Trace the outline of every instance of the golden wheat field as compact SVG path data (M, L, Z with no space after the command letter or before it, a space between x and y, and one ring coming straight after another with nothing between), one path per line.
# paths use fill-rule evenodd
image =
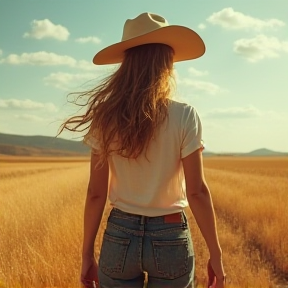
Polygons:
M0 157L0 288L21 287L25 288L80 287L79 280L83 210L89 171L89 163L87 159L49 158L22 158ZM288 158L250 158L217 157L204 159L205 173L212 195L217 216L219 236L224 254L224 262L228 279L228 287L258 287L265 288L288 287ZM189 210L187 210L196 254L196 266L197 288L206 287L206 266L208 255L205 244ZM103 220L103 224L96 241L96 257L98 257L105 225ZM108 215L110 208L108 204L104 217Z

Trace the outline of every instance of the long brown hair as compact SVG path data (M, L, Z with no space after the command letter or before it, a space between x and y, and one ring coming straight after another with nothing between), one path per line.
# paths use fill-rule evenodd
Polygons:
M84 131L89 129L87 135L91 134L95 136L100 146L100 150L99 154L102 163L113 152L128 158L137 158L144 151L146 152L149 143L156 132L157 127L165 120L168 114L167 108L172 88L173 72L173 56L174 52L171 47L163 44L147 44L131 48L125 51L124 59L117 71L102 81L100 85L89 91L71 94L78 94L78 98L89 97L86 103L87 107L87 113L79 116L74 116L65 121L60 128L59 134L65 129L76 132Z

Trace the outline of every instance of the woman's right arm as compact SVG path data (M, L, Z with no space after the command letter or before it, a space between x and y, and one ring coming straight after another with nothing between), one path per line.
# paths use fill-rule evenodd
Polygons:
M189 203L190 208L193 214L207 245L210 255L210 261L218 282L216 287L224 287L223 281L225 273L222 262L222 251L219 243L216 225L215 215L211 195L204 176L202 154L201 149L199 149L182 159L185 177L187 198Z

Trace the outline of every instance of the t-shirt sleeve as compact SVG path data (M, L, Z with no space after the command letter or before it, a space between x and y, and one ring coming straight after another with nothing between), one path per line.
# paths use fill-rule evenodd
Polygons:
M203 147L202 140L202 127L201 122L199 116L197 112L194 108L190 106L186 106L183 114L182 121L182 137L181 154L181 158L184 158L198 149L202 148Z
M95 152L100 150L100 145L98 140L95 135L95 133L93 133L89 132L89 133L85 135L83 139L83 143L91 147L91 150Z

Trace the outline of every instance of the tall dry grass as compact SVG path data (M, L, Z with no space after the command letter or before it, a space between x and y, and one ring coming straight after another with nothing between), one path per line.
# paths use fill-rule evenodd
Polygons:
M2 235L0 243L0 278L4 287L78 287L78 281L82 232L82 214L84 198L89 170L87 164L70 165L58 163L58 167L51 170L50 165L44 164L42 168L28 169L31 174L26 175L22 173L19 177L12 176L1 179L1 186L0 235ZM23 167L24 171L28 170Z
M10 164L0 164L0 207L0 287L38 287L80 287L79 282L83 210L89 171L89 163L16 163ZM287 244L287 232L282 228L288 213L283 208L287 203L287 197L283 198L288 190L285 177L262 176L255 173L245 173L245 166L249 171L249 162L240 169L235 161L237 168L234 172L220 168L222 159L218 159L217 164L211 159L207 163L206 176L213 195L218 218L219 235L224 251L224 262L231 287L256 287L269 288L276 287L275 282L276 278L270 270L271 262L277 273L287 264L285 259ZM206 265L208 258L206 246L190 212L187 211L191 227L196 254L196 271L199 287L205 287L206 277ZM98 257L105 225L105 220L109 212L108 206L104 215L103 224L96 241L96 257ZM281 229L283 241L278 238ZM273 251L273 258L271 256L269 251ZM275 206L280 209L275 212ZM264 167L262 162L260 169Z
M242 159L224 159L206 159L207 169L205 170L207 180L213 193L214 203L217 214L236 233L241 234L245 242L246 253L253 258L256 253L261 261L265 262L272 272L277 275L282 279L288 280L288 233L287 229L288 225L288 159L284 158L274 159L276 158Z

